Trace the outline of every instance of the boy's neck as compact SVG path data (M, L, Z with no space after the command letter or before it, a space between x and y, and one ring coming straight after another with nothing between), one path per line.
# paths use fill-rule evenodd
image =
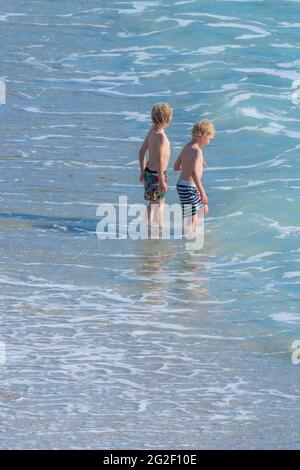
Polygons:
M192 138L191 143L192 145L196 145L199 149L202 149L202 147L199 143L195 138Z
M164 129L164 127L159 128L161 127L157 127L153 126L153 129L158 132L164 132L165 127Z

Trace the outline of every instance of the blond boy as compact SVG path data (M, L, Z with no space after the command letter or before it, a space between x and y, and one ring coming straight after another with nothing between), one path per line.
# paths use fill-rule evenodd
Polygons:
M144 183L144 199L149 202L148 209L148 223L152 223L153 213L152 209L154 205L158 210L158 222L160 227L162 227L163 221L163 212L164 202L167 190L167 176L166 172L170 157L170 146L169 141L165 133L165 129L170 123L172 119L172 110L168 104L163 103L159 103L152 108L151 116L152 118L152 127L149 131L139 151L140 177L140 182ZM145 156L147 149L149 156L145 162Z
M203 213L207 215L208 209L208 199L202 181L203 169L205 165L202 152L203 148L209 144L211 139L214 138L216 132L213 124L207 120L201 120L194 125L192 132L192 140L185 145L177 159L174 165L174 170L177 171L181 170L181 174L176 187L179 196L183 211L183 217L191 216L191 230L195 231L197 225Z

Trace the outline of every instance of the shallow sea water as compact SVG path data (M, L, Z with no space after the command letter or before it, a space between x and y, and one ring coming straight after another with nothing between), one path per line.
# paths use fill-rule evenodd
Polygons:
M6 345L6 363L0 366L0 448L106 448L117 449L300 448L300 367L291 362L293 340L300 339L299 289L300 281L299 259L300 120L299 1L254 0L178 1L29 1L24 4L0 1L1 78L6 84L6 104L1 106L0 310L1 321L0 340ZM189 136L193 123L204 116L215 123L218 135L204 153L208 165L204 179L211 209L205 223L205 245L202 251L187 252L181 240L99 240L96 235L96 207L103 202L117 203L119 196L127 195L129 203L143 202L143 192L138 180L137 151L150 124L149 115L153 103L166 100L174 109L174 120L167 131L172 146L172 164ZM175 173L170 170L168 202L177 202Z

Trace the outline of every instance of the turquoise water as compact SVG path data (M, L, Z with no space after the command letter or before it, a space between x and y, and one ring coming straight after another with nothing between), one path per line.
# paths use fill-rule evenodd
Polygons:
M300 280L299 261L300 116L299 1L170 1L28 1L25 6L16 1L0 2L1 78L6 84L6 104L1 106L0 316L1 320L0 340L6 345L6 363L0 366L0 448L115 448L120 449L299 448L300 366L291 362L292 342L300 338L299 289ZM214 121L218 136L204 152L208 167L203 178L211 208L205 224L205 246L201 252L187 252L180 241L99 240L95 234L97 204L116 201L126 194L130 203L143 201L143 192L138 180L137 152L150 123L149 110L157 101L167 101L174 109L174 120L167 131L171 143L173 164L195 121L205 117ZM170 171L168 202L178 202L175 187L177 175Z

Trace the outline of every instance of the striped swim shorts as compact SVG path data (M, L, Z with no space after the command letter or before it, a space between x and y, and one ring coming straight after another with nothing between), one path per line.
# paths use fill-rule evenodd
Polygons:
M183 213L183 217L193 216L203 208L203 203L200 198L198 192L197 187L190 182L185 180L180 179L177 184L176 187L179 196L182 209Z

